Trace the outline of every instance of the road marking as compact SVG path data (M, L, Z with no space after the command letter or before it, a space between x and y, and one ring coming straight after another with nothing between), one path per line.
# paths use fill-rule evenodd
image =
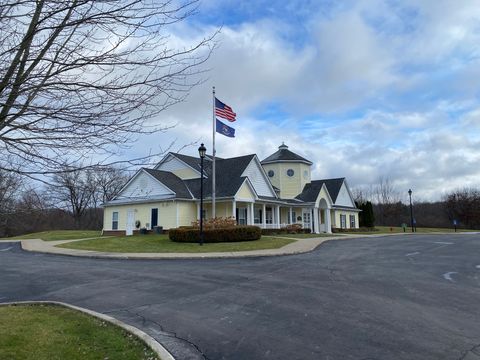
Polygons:
M414 253L409 253L404 256L413 256L421 253L419 252L412 252Z
M443 242L439 241L437 242L433 242L437 244L443 244L448 245L455 244L451 242Z
M476 268L479 269L480 269L480 265L476 265Z
M456 282L452 279L451 275L456 274L458 273L456 272L448 272L444 274L443 275L444 279L449 280L447 281Z
M5 249L1 249L0 251L5 252L3 251L8 251L12 249L12 247L9 247Z

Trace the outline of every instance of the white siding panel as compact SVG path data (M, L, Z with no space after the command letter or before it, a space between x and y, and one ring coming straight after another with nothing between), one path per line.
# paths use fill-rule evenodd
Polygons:
M144 172L140 172L121 193L117 197L117 199L134 198L138 198L153 197L161 195L173 195L174 193L158 181L148 174Z
M264 196L275 197L275 195L270 188L268 181L262 174L263 170L258 162L254 157L247 167L242 175L248 177L254 188L256 192L259 196Z
M340 206L355 207L355 204L353 203L348 191L344 182L341 187L335 203L335 205Z

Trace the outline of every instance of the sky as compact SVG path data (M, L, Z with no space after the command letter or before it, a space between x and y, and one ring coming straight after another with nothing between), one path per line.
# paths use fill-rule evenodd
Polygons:
M186 101L171 108L153 120L158 124L176 126L164 133L138 139L129 153L141 154L168 148L173 141L172 150L195 156L202 141L211 152L212 140L212 86L216 87L217 97L232 107L237 114L237 121L231 125L237 130L234 139L217 134L217 155L221 157L237 156L256 153L261 160L275 152L282 141L293 151L313 161L312 179L346 177L351 188L367 188L377 183L381 177L389 179L406 202L410 187L417 201L437 201L447 192L458 188L480 186L480 3L476 0L372 0L344 1L322 0L264 1L202 0L196 15L170 28L172 45L186 46L221 29L216 38L217 47L205 65L204 82L192 90Z

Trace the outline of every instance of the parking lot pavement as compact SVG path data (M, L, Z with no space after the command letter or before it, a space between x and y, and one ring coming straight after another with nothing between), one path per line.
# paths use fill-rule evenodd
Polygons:
M327 242L311 253L290 256L248 259L158 260L115 260L80 258L23 252L15 243L0 243L0 301L25 300L59 300L108 314L140 328L159 340L179 359L473 359L480 358L480 279L480 234L418 235L367 238Z

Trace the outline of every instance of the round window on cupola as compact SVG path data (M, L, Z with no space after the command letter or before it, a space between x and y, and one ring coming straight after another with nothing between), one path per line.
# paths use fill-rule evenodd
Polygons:
M290 177L292 177L294 174L294 170L292 169L288 169L287 171L287 175Z
M268 176L271 177L275 176L274 175L274 171L273 170L269 170L268 172Z

